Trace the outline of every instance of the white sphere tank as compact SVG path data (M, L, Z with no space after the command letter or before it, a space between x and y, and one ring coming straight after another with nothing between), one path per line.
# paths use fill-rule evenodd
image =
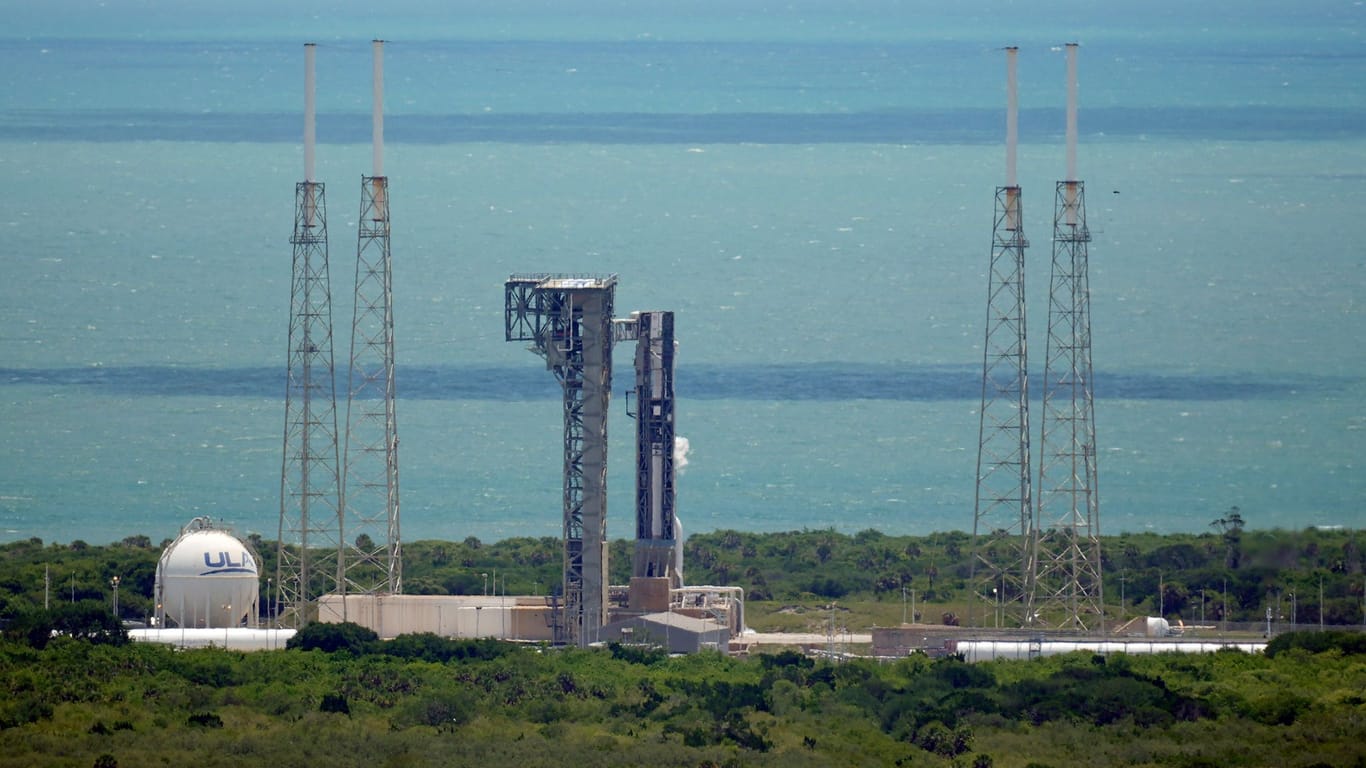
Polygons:
M259 582L258 565L248 546L224 528L214 528L210 519L201 517L193 520L163 553L158 563L156 575L156 600L159 625L198 628L257 626L259 599Z

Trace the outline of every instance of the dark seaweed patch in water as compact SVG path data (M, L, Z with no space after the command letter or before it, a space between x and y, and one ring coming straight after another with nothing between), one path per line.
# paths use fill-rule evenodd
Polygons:
M840 401L863 400L926 401L977 400L981 394L980 371L969 365L951 366L824 362L763 365L697 364L678 369L675 388L679 399L782 401ZM172 366L105 366L77 368L0 368L0 385L34 385L77 388L130 396L284 397L286 385L283 367L208 368ZM1285 398L1340 389L1352 382L1348 379L1310 376L1155 374L1136 372L1097 372L1093 389L1098 399L1204 401ZM523 401L561 397L554 379L536 364L524 366L434 365L400 366L397 373L399 394L401 399ZM345 398L345 373L338 372L338 398ZM1042 375L1034 376L1034 397L1041 393Z
M385 117L385 140L391 143L428 145L479 142L526 144L586 143L599 144L752 143L773 144L862 143L891 144L992 144L1000 141L1001 110L992 108L892 109L839 113L718 112L714 113L646 113L626 112L393 115ZM0 141L162 141L296 143L299 139L299 119L296 113L202 113L137 110L18 110L0 113ZM1138 137L1258 141L1334 139L1366 135L1366 109L1245 107L1171 108L1093 107L1086 110L1086 141L1129 140ZM372 125L369 113L325 114L329 143L364 143L370 141ZM1055 142L1064 119L1060 109L1022 109L1022 142Z

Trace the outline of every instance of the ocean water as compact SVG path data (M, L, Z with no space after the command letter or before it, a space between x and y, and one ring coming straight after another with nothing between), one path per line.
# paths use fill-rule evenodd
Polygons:
M1086 180L1102 531L1199 531L1235 504L1253 527L1366 526L1366 253L1357 226L1366 194L1366 7L1342 2L1283 11L1277 3L1239 3L1239 14L1162 2L1123 12L1068 1L1012 6L902 2L687 3L499 4L398 2L384 18L306 1L284 10L251 1L226 14L151 0L138 6L0 3L0 175L0 539L109 542L137 533L166 538L198 514L273 538L278 527L294 183L302 179L302 42L318 41L318 178L327 184L336 363L347 360L360 176L369 172L370 38L386 37L386 169L392 192L403 533L406 539L559 535L561 400L540 359L502 337L502 281L512 272L618 273L617 310L674 309L678 322L677 427L691 448L677 486L686 531L827 528L912 533L971 528L993 189L1004 180L1004 44L1020 45L1021 131L1032 367L1041 378L1054 184L1063 174L1064 41L1081 42L1080 178ZM623 410L631 359L619 353L611 426L609 533L632 536L633 426Z

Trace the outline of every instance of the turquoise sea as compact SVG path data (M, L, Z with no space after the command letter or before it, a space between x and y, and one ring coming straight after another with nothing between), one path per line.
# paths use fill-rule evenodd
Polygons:
M1041 380L1054 182L1063 177L1064 42L1080 42L1080 175L1087 187L1102 531L1200 531L1235 504L1252 527L1366 526L1366 250L1359 225L1366 206L1366 7L1358 2L1147 3L1127 10L1080 2L632 2L388 3L384 15L324 2L236 3L0 1L0 484L0 539L107 542L142 533L160 541L200 514L273 539L278 527L294 189L302 177L303 42L318 42L318 178L326 183L337 363L347 360L360 177L370 172L370 39L386 38L386 162L392 202L404 539L559 535L561 399L541 360L502 336L502 281L513 272L618 273L617 310L674 309L678 324L677 425L690 446L677 506L687 531L825 528L915 533L972 528L980 380L994 191L1004 180L1004 45L1018 45L1032 368ZM619 352L611 428L610 535L632 536L633 427L624 409L631 357Z

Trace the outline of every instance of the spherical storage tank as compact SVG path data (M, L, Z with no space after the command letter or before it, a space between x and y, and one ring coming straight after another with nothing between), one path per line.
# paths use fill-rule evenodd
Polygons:
M224 528L215 528L209 518L195 518L161 555L156 572L156 596L158 624L162 626L226 628L257 625L259 590L258 565L248 546Z

